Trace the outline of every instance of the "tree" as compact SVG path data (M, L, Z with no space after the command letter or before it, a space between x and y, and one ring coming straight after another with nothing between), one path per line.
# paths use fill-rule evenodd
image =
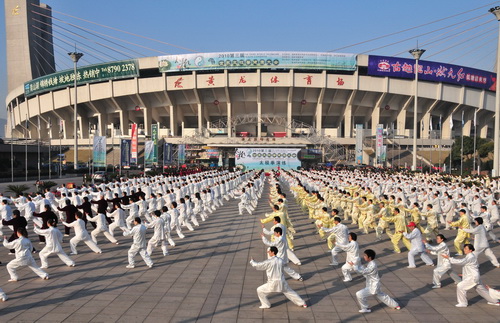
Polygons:
M7 190L5 191L14 193L17 195L24 194L22 193L30 188L28 186L23 184L21 185L14 185L12 184L7 186Z

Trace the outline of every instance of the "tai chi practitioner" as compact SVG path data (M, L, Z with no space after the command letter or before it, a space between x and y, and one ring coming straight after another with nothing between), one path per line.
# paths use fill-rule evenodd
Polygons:
M102 253L102 251L90 236L86 228L85 222L82 219L82 215L79 211L76 215L76 220L71 223L67 223L63 222L63 225L73 227L75 231L75 236L69 241L71 250L71 254L76 255L78 253L76 248L79 242L83 241L91 250L98 254Z
M6 248L15 250L15 259L9 262L6 267L10 275L9 281L18 281L17 269L22 267L27 266L40 277L45 280L49 279L49 275L38 266L32 256L32 250L33 248L31 242L27 237L27 232L25 228L19 228L17 231L18 239L8 243L6 235L4 238L3 244Z
M277 256L279 249L272 245L268 250L268 259L261 262L255 262L252 257L250 261L251 266L259 270L265 270L267 275L267 283L258 287L257 292L261 305L259 308L264 309L270 308L271 305L267 297L267 295L274 292L282 293L295 304L302 307L307 308L305 301L293 290L289 286L284 277L283 271L286 267L286 262Z
M114 237L114 229L118 228L118 227L124 230L127 228L125 221L125 213L123 209L122 208L121 209L119 204L114 204L115 209L112 213L108 213L108 217L112 218L113 222L109 225L109 232L112 237Z
M403 233L406 232L406 221L404 215L400 213L399 208L394 208L393 213L394 211L394 216L381 216L381 218L388 223L394 223L395 232L391 238L391 243L393 244L394 252L399 254L401 251L398 244L401 239L409 251L411 249L411 245L408 239L403 236Z
M147 248L147 252L151 257L154 248L161 244L161 248L165 257L169 254L167 246L165 233L164 228L165 224L163 219L161 217L161 212L157 210L152 213L153 217L152 218L152 222L145 224L146 228L153 228L154 232L152 238L148 241Z
M172 201L170 210L167 212L170 214L171 220L170 225L172 230L175 227L178 237L182 239L186 237L185 236L182 232L181 226L179 220L179 212L177 209L177 203Z
M500 298L500 290L496 290L487 285L486 286L487 290L488 289L490 297L494 299L499 300ZM498 305L500 306L500 304L498 301L497 304Z
M127 228L130 230L132 227L133 222L135 218L139 216L139 204L138 200L127 205L121 205L122 208L126 210L129 210L129 215L125 220Z
M441 256L450 260L451 264L459 265L462 266L462 281L457 284L457 297L458 303L454 306L459 307L467 307L468 303L466 295L467 291L475 287L476 287L476 292L487 301L489 305L498 305L498 300L491 297L486 287L482 284L480 280L479 265L476 257L473 253L475 249L471 244L465 244L464 249L465 257L461 259L455 259L446 255Z
M175 246L176 245L171 236L171 218L169 213L168 212L168 208L165 206L163 206L161 212L162 210L161 218L163 219L164 223L164 229L167 240L171 246Z
M252 209L250 205L250 201L249 200L250 198L248 193L246 193L245 188L242 188L241 193L242 194L235 194L235 198L241 199L240 200L240 202L238 204L239 211L239 215L242 215L243 210L245 210L251 215L253 210Z
M351 272L355 270L355 267L360 265L359 248L357 241L357 235L351 231L349 234L349 242L346 246L338 243L335 245L347 253L346 259L346 263L342 267L342 272L344 276L344 282L352 281ZM353 262L353 265L349 264Z
M450 261L441 255L449 255L449 250L445 242L446 238L442 234L438 234L436 238L438 245L434 246L428 244L425 239L423 241L427 250L432 254L437 255L437 266L433 272L433 289L441 288L441 277L446 273L457 283L461 281L460 277L452 270Z
M63 239L63 236L59 229L56 227L56 223L52 218L48 222L49 229L39 229L36 227L36 223L34 223L34 230L36 234L41 235L45 237L46 243L45 247L40 251L41 268L47 268L49 267L47 259L50 254L56 254L66 265L70 267L74 267L75 263L64 251L61 244Z
M96 227L91 233L92 240L97 244L97 236L102 232L105 237L111 242L117 244L118 244L118 241L109 233L108 228L107 221L106 217L104 213L99 213L95 216L91 218L89 215L88 220L96 223Z
M415 255L420 255L421 260L428 266L434 266L433 262L430 257L426 254L423 242L422 241L422 236L420 230L416 226L415 222L410 222L407 226L411 231L410 233L402 232L406 239L410 240L411 247L408 253L408 264L407 268L416 268L415 259L414 260Z
M349 229L344 224L340 223L341 221L340 217L334 217L334 223L335 225L331 228L322 228L323 232L330 233L335 236L336 244L346 245L349 243L348 239ZM337 254L344 250L339 247L335 246L335 247L331 249L332 261L329 265L338 265Z
M129 264L125 267L130 269L135 267L135 262L134 257L139 253L149 268L152 268L153 263L149 255L146 250L146 227L141 223L141 219L137 216L134 220L134 227L130 230L125 230L123 234L125 236L133 236L133 242L128 252L128 260Z
M296 280L303 281L303 279L300 274L296 272L288 266L288 258L287 253L288 247L286 239L282 234L282 230L279 226L274 229L274 241L267 240L264 234L261 234L263 243L268 246L274 246L278 248L278 252L277 256L282 259L285 263L283 270L291 277Z
M362 266L355 266L355 271L365 276L366 280L366 287L356 293L356 296L361 308L359 311L361 313L370 313L371 311L367 302L366 299L369 296L375 296L381 301L389 307L399 310L402 309L397 302L389 296L380 290L380 279L377 266L374 260L376 256L375 250L367 249L364 253L363 257L367 263L366 267ZM354 262L349 262L350 266L354 266Z
M483 220L481 217L477 217L474 219L476 227L472 229L461 229L465 232L474 234L474 249L475 249L474 253L477 258L483 251L490 261L495 267L500 268L500 264L497 259L490 247L489 244L485 227L483 225Z

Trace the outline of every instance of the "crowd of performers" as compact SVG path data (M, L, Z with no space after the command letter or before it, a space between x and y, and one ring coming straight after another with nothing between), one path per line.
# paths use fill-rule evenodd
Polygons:
M400 309L399 303L382 291L375 250L367 249L360 254L357 237L374 232L377 240L384 241L388 237L395 253L401 253L400 243L407 248L408 268L416 268L415 256L419 256L425 265L433 267L432 288L441 288L442 276L447 273L457 285L457 307L467 307L466 291L473 288L491 305L499 306L499 292L481 283L478 257L483 253L497 269L500 265L488 244L498 242L493 228L500 222L496 196L500 188L497 181L484 180L478 185L472 185L460 178L433 175L344 170L275 171L269 174L269 205L272 211L261 218L263 244L268 247L268 259L258 263L251 258L250 264L257 269L266 271L268 282L256 289L263 309L272 307L266 295L275 292L281 292L298 306L307 307L306 302L289 287L284 277L285 273L296 280L303 281L303 277L288 265L289 261L300 267L301 261L294 252L294 227L288 211L287 192L291 193L304 216L312 222L319 238L326 241L331 251L331 266L339 265L337 254L346 252L346 263L341 267L345 283L351 282L354 272L366 277L366 287L356 293L362 314L370 312L367 296L374 296L391 308ZM62 185L56 190L61 194L58 199L51 190L31 196L6 197L0 194L0 214L2 231L13 230L10 237L4 236L4 245L14 257L6 266L12 282L18 281L17 269L27 266L43 279L50 279L45 269L49 267L48 257L54 253L68 266L76 266L70 256L78 254L78 243L83 242L96 254L103 252L99 246L103 243L120 244L114 235L118 233L132 237L132 244L128 252L128 268L135 268L135 258L138 253L150 269L153 265L151 254L159 245L164 256L168 256L168 246L175 246L174 232L179 240L185 238L183 230L194 230L226 201L237 198L239 214L255 214L266 183L264 172L207 171L183 176L163 175L148 177L125 178L109 183L70 189ZM28 230L37 235L43 248L39 253L41 266L38 266L33 255L35 250L28 236ZM69 236L70 257L63 251L63 235L58 227L64 226L64 236ZM450 255L446 238L454 237L454 257ZM462 266L461 278L454 270L455 266ZM0 290L0 300L7 300L7 295ZM151 238L147 240L145 233L152 230ZM101 233L108 242L99 241ZM351 231L347 225L350 222L355 228ZM436 255L436 262L428 255ZM366 264L361 266L361 257Z
M100 247L103 243L119 244L115 234L132 237L132 244L128 252L128 270L135 267L135 256L139 254L149 268L154 267L150 256L159 245L164 256L168 256L168 245L175 246L174 232L178 239L184 239L183 229L193 231L221 206L232 198L240 199L240 205L250 213L255 209L257 197L262 191L262 174L253 172L206 171L198 173L180 176L164 175L148 177L123 178L118 181L96 185L69 189L63 184L57 188L59 197L47 188L45 194L27 195L20 195L14 198L0 195L0 228L3 233L12 232L10 236L4 235L3 245L10 250L9 255L15 258L7 263L6 268L10 276L9 282L16 282L19 278L16 272L22 267L28 267L42 279L49 279L49 275L44 269L49 268L48 256L55 254L68 266L74 267L76 263L70 256L78 254L78 246L81 241L97 254L103 253ZM28 237L28 232L38 235L39 243L43 248L39 253L41 267L36 263L34 256L36 251ZM70 255L65 254L63 236L59 227L64 226L64 236L69 238ZM0 288L0 300L7 301L7 296ZM152 231L151 239L147 240L146 234L148 230ZM106 238L98 240L101 234Z
M496 195L500 192L499 182L486 179L476 183L456 177L443 177L438 175L342 170L330 170L324 171L312 170L308 171L288 171L271 177L272 185L271 196L274 212L263 222L270 221L269 217L275 216L275 228L280 227L282 232L286 232L286 238L280 246L286 250L277 256L300 265L300 260L292 253L294 229L286 211L286 195L282 190L289 190L302 211L314 224L319 238L326 241L331 253L331 266L339 265L337 255L342 252L346 252L346 261L341 269L346 283L352 280L352 273L358 273L366 277L366 288L356 293L361 313L371 312L366 297L374 296L391 308L400 309L399 303L381 291L381 284L376 262L376 252L370 248L359 254L358 236L374 232L378 241L383 241L386 234L395 253L401 253L400 243L407 248L408 269L416 268L415 256L419 256L425 265L433 267L432 288L441 288L442 276L447 273L455 282L457 289L457 307L468 307L466 292L475 287L477 293L485 299L489 305L499 306L500 292L481 283L478 257L484 253L494 267L500 268L500 264L490 248L489 243L500 243L494 232L494 226L500 224ZM445 236L454 237L454 256L450 255ZM462 274L458 275L453 269L462 266ZM300 306L299 299L288 297ZM355 228L351 231L348 226L349 222ZM436 255L436 262L428 255ZM363 257L366 266L360 265ZM264 307L269 303L262 302ZM270 234L265 228L264 233Z

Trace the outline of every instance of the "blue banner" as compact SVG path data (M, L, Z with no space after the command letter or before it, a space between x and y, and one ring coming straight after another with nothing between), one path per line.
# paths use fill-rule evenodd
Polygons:
M449 64L419 60L419 80L447 83L495 91L496 87L496 74L494 73L477 69ZM368 75L394 77L406 78L410 79L415 78L414 66L416 60L396 57L376 56L370 55L368 65Z
M185 162L185 156L186 158L185 151L185 145L183 144L179 145L178 146L178 163L180 164L184 164Z
M120 146L120 163L121 167L130 167L131 163L131 140L129 139L121 139Z
M104 136L94 136L93 145L93 163L94 167L106 167L106 137Z
M172 144L168 143L166 143L164 144L163 155L163 163L164 165L173 163L172 162Z
M149 141L145 141L145 151L144 149L145 163L147 165L151 165L153 164L154 152L154 142L151 140L147 140Z

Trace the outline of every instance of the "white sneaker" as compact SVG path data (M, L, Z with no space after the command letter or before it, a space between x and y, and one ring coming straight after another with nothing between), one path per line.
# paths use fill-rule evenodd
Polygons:
M344 279L343 282L348 282L352 281L352 279Z
M407 266L408 269L412 269L416 268L416 266Z
M271 307L269 306L262 305L258 307L261 309L268 309Z
M129 269L135 268L135 265L127 265L126 268Z
M49 266L40 266L40 268L45 269L49 268L47 267Z
M49 276L47 275L43 277L43 280L48 280L49 278Z
M371 309L362 309L358 311L361 313L370 313L371 311Z
M441 288L441 285L433 285L432 287L433 289L437 289Z
M464 308L468 306L467 304L459 304L461 303L454 305L459 308Z
M19 280L15 279L9 279L8 282L16 282Z
M153 264L147 266L150 268L154 267L153 266Z
M496 306L500 306L500 302L492 303L493 302L489 302L486 304Z

